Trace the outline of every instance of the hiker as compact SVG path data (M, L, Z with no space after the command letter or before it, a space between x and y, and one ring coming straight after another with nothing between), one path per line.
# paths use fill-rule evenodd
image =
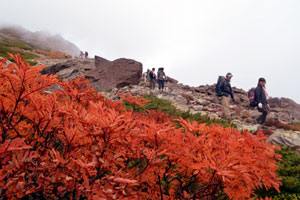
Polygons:
M80 53L79 58L82 59L84 55L84 54L81 50Z
M149 75L150 71L148 68L147 71L143 73L143 76L144 82L147 82L149 78Z
M231 86L230 81L233 76L230 72L226 74L226 77L222 76L219 76L215 91L217 96L219 97L219 101L220 100L223 107L223 112L222 114L225 119L230 120L231 116L231 114L229 108L230 96L232 100L234 103L234 97Z
M85 51L85 59L89 58L88 57L88 53L89 52Z
M156 76L155 72L155 68L152 68L152 70L149 75L150 81L150 87L151 91L153 89L155 89Z
M257 88L256 86L254 97L255 101L257 104L258 111L262 113L256 120L256 122L262 124L262 125L265 123L267 115L270 110L270 108L267 99L268 99L268 95L266 89L266 80L263 78L259 78Z
M157 73L158 82L159 88L159 92L162 93L163 93L164 85L165 80L166 82L166 76L164 72L164 68L159 68L158 72Z

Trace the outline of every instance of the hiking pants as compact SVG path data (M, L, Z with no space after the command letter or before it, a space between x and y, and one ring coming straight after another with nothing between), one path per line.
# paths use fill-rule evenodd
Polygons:
M155 89L155 84L156 80L155 79L151 79L150 82L150 89Z
M162 89L163 91L164 87L164 80L158 80L159 90Z
M230 97L228 96L229 97L225 96L222 96L221 103L223 107L223 116L228 120L230 120L231 116L230 110L229 109L229 105Z
M260 113L261 112L262 113L257 119L256 121L260 123L260 124L264 124L265 123L268 112L267 111L262 109L258 109Z

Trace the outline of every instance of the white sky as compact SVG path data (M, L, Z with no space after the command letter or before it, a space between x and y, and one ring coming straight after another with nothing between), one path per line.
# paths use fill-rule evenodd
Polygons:
M233 73L232 85L246 90L255 86L259 77L265 77L267 81L268 93L274 97L288 97L300 103L299 81L300 69L300 0L294 0L156 0L5 0L1 0L0 23L20 25L32 31L45 30L54 33L59 33L83 50L87 50L90 55L97 55L112 60L122 57L131 58L143 63L145 69L155 67L164 67L167 74L185 84L195 86L215 83L219 75L224 75L229 71Z

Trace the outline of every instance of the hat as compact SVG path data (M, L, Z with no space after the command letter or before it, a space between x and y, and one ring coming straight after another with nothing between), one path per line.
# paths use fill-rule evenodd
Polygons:
M228 72L226 75L226 77L233 77L232 73Z
M267 81L263 78L259 78L259 82L265 82Z

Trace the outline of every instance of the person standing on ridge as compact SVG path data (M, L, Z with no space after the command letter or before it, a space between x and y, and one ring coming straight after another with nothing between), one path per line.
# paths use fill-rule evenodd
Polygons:
M166 81L166 76L164 72L164 68L159 68L158 72L157 73L158 82L159 88L159 92L162 93L163 93L164 85L165 79Z
M89 58L88 57L88 53L89 52L85 51L85 59Z
M149 75L150 81L150 87L151 91L153 89L155 89L156 76L155 72L155 68L152 68L152 70Z
M256 120L256 122L262 124L262 125L265 123L267 115L270 109L270 107L267 100L268 99L268 95L266 89L266 80L263 78L259 78L257 88L256 86L254 98L256 103L258 103L257 108L258 106L258 111L262 113Z
M232 90L232 88L230 82L233 76L230 72L226 74L226 77L222 76L219 77L216 87L215 91L217 96L218 96L221 101L221 103L223 107L223 112L222 114L225 119L230 120L231 118L231 113L229 109L230 96L232 100L234 103L234 96Z
M82 59L84 54L81 50L80 52L79 57L79 59Z

